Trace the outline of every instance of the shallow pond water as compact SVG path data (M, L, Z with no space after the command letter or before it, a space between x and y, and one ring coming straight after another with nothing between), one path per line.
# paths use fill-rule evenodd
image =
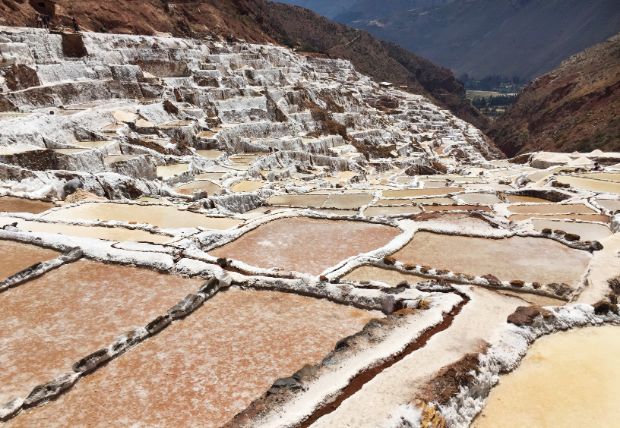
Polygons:
M379 281L395 287L404 281L411 285L420 282L426 281L429 279L415 275L402 273L396 270L367 265L359 267L348 273L341 278L342 281L352 281L356 282L371 281Z
M157 176L162 179L166 179L174 177L182 174L190 170L190 164L186 164L180 163L182 164L162 165L157 167Z
M265 183L261 181L245 180L238 182L231 186L231 190L234 192L253 192L258 190L264 187Z
M421 208L414 206L373 206L365 209L363 213L365 217L386 216L395 216L417 214L422 212Z
M411 189L405 189L383 190L383 196L387 198L398 198L407 197L426 196L441 195L459 192L465 190L461 187L442 187L438 188L433 188Z
M175 191L182 194L191 195L195 192L207 192L208 195L212 195L219 194L222 190L220 186L210 181L206 180L199 180L195 181L192 181L181 185L175 188Z
M349 257L376 249L386 244L401 232L398 228L364 222L354 221L314 219L304 217L295 217L276 220L262 225L232 242L210 252L214 256L236 259L252 265L264 268L276 267L285 270L311 273L317 275L326 269Z
M589 253L573 249L549 239L516 237L500 239L494 239L436 234L427 232L418 232L408 244L394 255L397 259L407 263L426 265L437 268L475 275L492 274L503 280L519 279L530 282L536 281L545 284L555 282L563 282L576 287L590 260ZM562 260L561 264L556 261Z
M561 183L568 184L575 188L595 192L600 192L620 194L620 183L616 182L599 180L572 176L558 176L557 181Z
M289 376L307 364L318 363L334 346L338 340L359 331L371 318L382 317L381 312L361 310L333 303L326 300L270 291L245 291L231 289L217 295L181 322L177 322L82 380L71 390L53 402L23 413L12 421L12 426L41 426L52 420L66 426L106 426L111 421L123 421L124 426L221 426L266 391L276 379Z
M32 245L6 240L0 240L0 281L37 263L58 257L60 253L56 251Z
M227 229L240 225L239 219L210 217L205 215L188 211L182 211L173 206L105 203L88 203L55 211L45 215L45 218L52 220L68 220L111 221L132 222L149 224L163 228L185 228L202 227L210 229Z
M187 294L198 289L202 281L161 274L153 271L81 260L61 267L33 280L0 294L0 325L8 327L0 337L0 358L3 368L0 372L0 403L5 402L16 396L25 396L34 387L70 370L73 363L92 352L111 343L116 337L133 327L146 324L180 300Z
M523 205L513 205L508 207L510 212L516 214L592 214L596 211L582 204L558 204L549 203L545 204Z
M477 428L546 427L580 428L585 427L616 427L620 418L620 407L617 402L620 389L620 366L616 358L620 353L620 327L613 326L587 328L557 333L540 338L533 344L519 367L513 372L501 377L500 382L491 392L486 405L481 414L472 425Z
M38 214L54 207L54 203L50 202L6 196L2 196L0 199L0 212L24 212Z
M605 225L594 223L588 223L564 221L539 219L532 219L532 223L535 229L539 232L546 228L554 230L561 230L565 232L576 234L580 236L582 240L600 240L612 234L611 230Z

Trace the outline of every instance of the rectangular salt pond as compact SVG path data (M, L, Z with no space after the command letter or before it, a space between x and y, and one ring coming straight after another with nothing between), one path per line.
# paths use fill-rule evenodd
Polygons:
M184 164L180 164L164 165L157 167L157 177L165 180L166 179L174 177L182 174L190 170L190 164Z
M32 245L6 240L0 240L0 281L37 263L59 257L60 253L56 251Z
M0 324L3 332L0 338L0 403L4 403L15 397L24 397L34 387L70 370L73 363L104 346L108 346L116 337L137 326L145 325L187 295L198 290L202 281L161 274L150 270L98 263L84 260L65 265L42 276L0 294Z
M251 265L263 268L278 268L289 271L305 272L317 275L330 267L347 258L382 247L399 234L400 230L394 227L357 221L315 219L304 217L295 217L276 220L262 225L240 237L236 240L210 252L212 256L236 259Z
M428 196L441 195L455 193L465 190L461 187L441 187L439 188L433 188L411 189L406 189L384 190L383 193L383 197L388 198L402 198L424 196Z
M539 219L532 219L532 223L535 229L540 232L544 229L561 230L565 232L579 235L582 240L586 241L601 240L612 234L612 233L608 226L602 224L577 222L553 220Z
M616 427L620 418L620 407L617 402L620 391L620 366L616 358L620 353L620 327L611 325L560 332L540 338L531 347L518 368L513 372L500 377L498 385L491 391L486 405L472 426L476 428L567 427Z
M428 280L429 279L415 275L402 273L396 270L367 265L359 267L348 273L341 278L342 281L352 281L356 282L373 281L379 281L387 284L387 285L395 287L401 283L406 282L411 285Z
M0 199L0 212L26 212L36 214L41 213L49 209L54 207L54 203L50 202L6 196L2 196Z
M220 186L208 180L198 180L196 181L192 181L181 185L175 188L175 191L182 194L191 195L195 192L207 192L208 195L213 195L221 193L222 190Z
M243 222L230 218L224 218L210 217L197 213L179 210L173 206L105 203L86 203L79 205L55 211L43 216L47 219L60 221L65 220L112 221L131 222L149 224L163 228L184 228L203 227L209 229L226 230L237 226Z
M544 204L524 205L513 205L508 207L510 212L516 214L594 214L595 211L583 204L559 204L548 203Z
M127 426L221 426L266 391L276 379L289 376L305 365L319 362L334 346L338 340L359 331L372 318L380 317L382 313L356 309L327 301L286 293L232 289L218 294L185 319L172 325L78 382L74 388L51 403L24 412L7 424L12 427L46 425L51 421L66 426L108 426L121 424Z
M405 263L425 265L435 268L474 275L492 274L502 280L521 280L546 284L554 282L563 283L576 287L592 256L587 252L573 249L549 239L516 237L500 239L492 239L462 236L445 235L419 231L406 246L394 254L397 259Z
M6 224L17 223L18 228L24 230L34 232L54 233L69 236L92 238L115 241L128 241L158 243L161 244L169 242L175 238L171 236L154 234L142 230L117 227L81 226L59 223L54 223L22 220L18 218L0 217L0 226Z
M556 176L557 181L564 184L568 184L575 188L600 193L609 193L620 194L620 183L616 182L597 180L589 178L585 178L572 176Z
M365 209L363 213L365 217L392 216L396 216L417 214L422 212L421 208L414 206L373 206Z

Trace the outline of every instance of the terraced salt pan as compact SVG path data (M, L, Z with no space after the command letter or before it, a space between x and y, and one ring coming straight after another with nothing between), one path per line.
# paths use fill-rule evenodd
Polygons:
M163 165L157 167L157 176L162 179L168 179L182 174L190 170L190 164L179 163L181 164Z
M426 196L441 195L460 192L464 190L462 187L442 187L438 188L409 189L383 190L383 196L387 198L400 198L413 197Z
M276 220L262 225L232 242L210 252L214 256L235 259L262 268L276 267L284 270L311 273L317 275L326 269L349 257L376 249L385 245L400 233L399 229L388 226L355 221L315 219L304 217L295 217Z
M276 195L272 196L267 199L267 203L270 205L280 206L301 207L321 207L327 199L328 195L291 195L288 194L284 195Z
M6 196L2 196L0 199L0 212L26 212L36 214L41 213L49 209L55 207L53 203L49 202Z
M52 212L45 215L45 219L56 220L119 221L149 224L163 228L187 228L200 227L223 230L238 226L242 221L229 218L208 217L202 214L179 210L173 206L102 203L87 203Z
M594 223L575 222L539 219L533 219L532 222L535 230L542 232L543 229L548 228L554 230L561 230L570 233L576 234L580 236L582 240L600 240L612 234L611 230L605 225Z
M406 282L411 285L420 282L427 281L428 279L420 276L402 273L396 270L381 268L374 266L361 266L348 273L340 279L346 281L362 282L365 281L379 281L395 287L401 283Z
M259 190L266 184L260 181L243 180L231 186L231 190L234 192L253 192Z
M47 405L24 412L9 423L10 427L44 425L50 421L67 426L107 426L112 420L123 425L160 426L221 426L269 388L276 379L289 376L306 364L315 364L331 350L339 339L357 332L372 318L382 316L377 312L364 311L321 300L286 293L232 289L218 294L189 316L139 345L82 380L69 392Z
M548 203L548 200L541 198L530 196L516 195L508 194L504 194L505 199L510 203Z
M493 210L489 207L484 205L428 205L424 207L424 212L432 212L455 211L483 211L490 212Z
M3 327L3 333L0 337L0 364L3 368L0 372L0 403L4 403L15 397L24 397L34 387L70 370L73 363L104 346L108 346L115 338L133 327L146 324L175 304L189 293L194 292L200 287L201 281L160 274L150 270L85 261L78 261L49 272L43 276L0 294L0 323Z
M91 149L95 149L99 148L104 147L112 143L112 141L109 141L105 140L103 141L78 141L74 144L83 148Z
M595 214L594 210L582 204L554 204L546 203L548 204L526 205L513 205L508 207L510 212L516 214Z
M595 172L593 173L589 173L581 174L578 176L582 177L600 180L604 180L616 182L620 182L620 173L604 172Z
M558 333L540 338L532 346L518 368L513 372L500 378L499 384L491 391L485 408L472 425L477 428L498 427L585 427L616 427L620 418L620 408L617 403L620 390L620 366L616 360L620 352L620 326L604 326L587 328Z
M394 255L397 259L407 263L426 265L436 268L474 275L492 274L502 280L523 280L527 282L538 282L542 284L563 282L576 287L590 260L590 255L586 252L573 249L549 239L517 237L498 239L490 239L464 236L444 235L426 232L418 232L408 244ZM556 261L562 260L561 265Z
M32 245L24 244L11 241L0 240L0 281L37 263L58 257L61 254L52 250Z
M221 192L221 187L213 182L206 180L197 180L179 186L175 188L175 191L182 194L190 195L196 192L207 192L208 195L217 194Z
M603 208L610 211L620 211L620 199L597 199L596 201L598 205L599 205Z
M170 242L174 238L170 236L153 234L139 229L130 229L118 227L80 226L67 224L31 221L14 218L8 218L0 217L0 226L4 223L8 224L16 222L19 229L35 232L55 233L70 236L84 237L116 241L129 241L157 243L165 243Z
M328 198L323 205L323 208L350 209L358 209L363 206L366 205L372 201L373 197L371 194L363 193L344 193L342 194L331 194Z
M494 194L488 193L465 193L454 196L456 199L460 200L460 202L465 204L480 205L492 205L503 202Z
M568 184L572 187L583 190L602 193L611 193L620 194L620 183L616 182L607 181L571 176L558 176L557 181L564 184Z
M518 221L529 220L535 218L547 219L568 220L579 220L584 221L608 223L609 221L609 217L605 215L599 214L515 214L508 217L509 221Z
M421 208L414 206L377 206L375 207L369 207L364 210L364 216L368 217L383 216L389 217L390 216L395 216L417 214L422 212Z
M218 150L198 150L197 149L196 154L207 159L213 160L217 159L222 156L225 152Z
M83 148L64 148L62 149L53 149L54 152L61 154L70 155L85 152L90 150L91 149Z

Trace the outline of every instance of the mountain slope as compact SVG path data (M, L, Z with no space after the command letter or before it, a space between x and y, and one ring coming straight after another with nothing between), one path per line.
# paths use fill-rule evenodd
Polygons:
M566 60L555 70L537 79L524 89L513 106L491 126L488 134L505 153L511 155L538 150L579 151L590 151L594 149L613 151L620 151L620 54L620 33L607 41L584 51Z
M358 70L378 80L407 86L410 91L424 95L480 128L486 126L486 119L466 101L463 85L455 79L451 72L400 48L379 41L369 34L330 21L302 8L259 0L181 0L173 1L151 0L140 1L140 8L135 8L136 2L129 0L120 0L113 2L101 2L93 0L56 0L56 15L52 23L70 25L72 16L76 16L81 28L101 32L148 34L164 32L179 36L231 36L258 43L274 42L298 47L302 49L350 60ZM26 1L4 0L0 5L0 25L35 25L35 11Z
M452 69L458 75L467 74L471 77L480 78L492 75L518 76L525 80L529 80L550 70L569 56L606 39L620 30L620 2L613 0L398 0L387 2L377 2L373 0L357 0L355 4L342 11L328 16L336 20L368 31L380 38L394 42L432 61ZM320 0L287 0L293 3L303 3L322 13L329 13Z

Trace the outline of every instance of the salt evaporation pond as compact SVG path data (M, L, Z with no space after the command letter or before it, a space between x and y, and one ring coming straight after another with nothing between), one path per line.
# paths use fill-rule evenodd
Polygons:
M3 328L3 333L0 337L0 359L2 366L0 373L0 403L4 403L16 397L24 397L33 388L71 370L71 365L83 357L111 343L118 336L133 327L146 324L175 304L190 292L195 292L200 286L200 281L162 274L149 270L84 261L78 261L49 272L43 276L0 294L0 324Z
M242 222L238 220L230 218L209 217L202 214L179 210L173 206L105 203L87 203L55 211L45 215L45 219L56 220L65 220L110 221L131 222L149 224L163 228L185 228L200 227L223 230L235 227Z
M357 268L343 276L340 280L347 281L361 282L368 281L379 281L391 286L396 286L404 282L406 282L411 285L420 282L427 281L428 279L420 276L402 273L396 270L366 265Z
M576 220L607 223L609 222L609 217L605 215L599 214L516 214L509 216L509 221L518 221L529 220L535 218L549 219L566 220Z
M324 208L347 209L357 209L364 205L366 205L372 201L373 197L371 194L363 193L350 193L348 194L344 193L342 194L331 194L326 201L323 206Z
M190 170L190 164L184 164L182 163L180 164L163 165L157 167L157 177L165 180L166 179L174 177L182 174Z
M56 251L32 245L24 244L17 242L4 240L0 240L0 281L37 263L58 257L60 254Z
M421 213L422 211L419 207L415 206L372 206L374 207L369 207L364 210L364 217L387 216L385 217L394 216L409 215Z
M260 181L247 180L243 180L231 186L231 190L234 192L253 192L258 190L264 187L265 183Z
M492 274L503 280L522 280L530 282L551 283L566 283L575 287L591 259L589 253L571 248L549 239L516 237L500 239L493 239L463 236L445 235L419 231L408 244L394 255L398 260L407 263L426 265L436 268L474 275ZM558 264L556 260L562 260L563 264Z
M617 402L620 391L620 365L617 358L620 353L620 327L613 326L587 328L558 333L540 338L532 346L519 367L513 372L500 378L499 384L491 391L487 404L472 426L479 428L561 427L565 428L600 427L617 427L620 420L620 407Z
M304 194L298 195L292 194L294 195L285 194L287 195L275 195L268 198L266 202L270 205L279 206L302 207L320 208L327 199L328 195L322 195L316 194L308 195Z
M510 212L516 214L595 214L594 210L582 204L558 204L546 203L548 204L524 205L513 205L508 207Z
M565 232L576 234L580 236L581 240L601 240L612 234L611 230L606 225L594 223L575 222L540 219L532 219L532 223L535 229L536 230L542 232L543 229L561 230Z
M115 241L128 241L158 243L167 243L175 238L169 236L150 233L142 230L119 227L83 226L79 226L61 223L42 222L34 221L28 221L16 218L4 218L0 217L0 224L5 223L16 223L19 229L35 232L53 233L71 236L101 239Z
M181 194L191 195L195 192L207 192L208 195L213 195L221 193L221 187L213 182L206 180L198 180L183 184L175 188L175 191Z
M400 198L407 197L430 196L448 194L460 192L465 189L461 187L441 187L439 188L433 188L411 189L403 189L387 190L383 191L383 196L386 198Z
M589 178L585 178L572 176L558 176L557 181L564 184L568 184L572 187L583 190L601 193L611 193L620 194L620 183L609 181L597 180Z
M55 207L53 203L49 202L6 196L2 196L0 199L0 212L26 212L36 214L41 213L49 209Z
M43 426L51 421L66 426L108 426L111 421L121 421L128 426L221 426L266 391L276 379L289 376L307 364L317 363L332 349L338 340L359 331L370 319L382 316L380 312L361 310L336 304L323 299L315 299L288 293L232 289L218 294L181 322L177 322L78 382L74 388L54 401L21 414L9 422L8 426Z
M210 252L213 256L236 259L257 267L266 268L276 267L285 270L319 274L328 268L349 257L376 249L385 245L400 233L399 229L388 226L356 221L315 219L304 217L295 217L276 220L262 225L232 242Z

